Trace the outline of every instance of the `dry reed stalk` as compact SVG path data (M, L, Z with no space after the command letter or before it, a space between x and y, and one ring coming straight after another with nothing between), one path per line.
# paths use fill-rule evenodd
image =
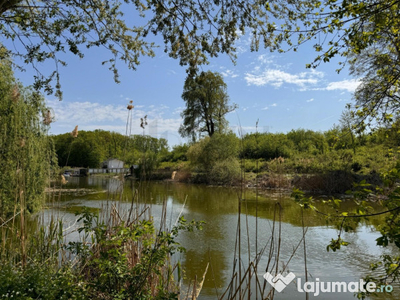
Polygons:
M12 97L13 102L16 103L18 102L20 95L19 89L17 85L15 85L11 95Z
M198 284L196 289L197 291L195 295L194 300L198 298L202 289L205 279L208 269L209 265L209 264L208 262L204 273L205 274L203 274L201 282Z
M196 296L197 292L196 293L197 287L197 275L195 275L195 278L193 284L192 299L192 300L196 300Z
M278 271L278 266L277 262L279 261L280 254L282 227L281 229L282 215L282 207L278 202L275 207L273 221L271 236L267 242L256 255L255 259L249 263L249 265L245 268L240 258L235 259L232 276L229 284L225 291L218 299L227 299L231 300L248 298L253 299L273 299L274 295L273 289L272 288L266 296L265 294L266 286L266 282L261 283L257 276L258 265L269 244L269 251L266 272L274 269ZM238 246L239 236L236 237L235 256L240 247ZM252 285L256 292L257 293L252 293ZM255 281L255 285L251 284L251 280ZM301 242L300 241L295 250L300 246ZM237 235L240 227L238 223ZM278 237L275 237L275 232L278 231L277 233ZM236 272L236 265L239 268ZM279 225L275 225L277 221ZM294 253L292 255L293 258Z
M50 125L54 120L54 118L50 109L47 109L46 112L43 113L43 121L42 121L44 125Z
M68 182L63 174L62 176L61 174L61 185L66 185Z
M74 139L75 138L78 136L78 125L76 125L74 129L71 133L71 135Z
M304 211L302 208L301 213L302 211L301 217L302 215L302 221L303 239L303 243L304 255L304 259L305 277L305 282L308 282L308 277L307 260L306 245L305 234L304 217ZM310 293L306 292L306 300L310 299L309 298L309 294Z
M26 143L26 140L23 138L21 138L20 141L20 146L21 148L25 147Z
M21 226L20 230L21 246L21 255L22 261L21 261L23 269L26 265L26 258L27 260L26 254L26 250L25 231L25 227L24 208L24 201L23 192L21 189L20 194L20 199L21 203L20 212L20 218Z

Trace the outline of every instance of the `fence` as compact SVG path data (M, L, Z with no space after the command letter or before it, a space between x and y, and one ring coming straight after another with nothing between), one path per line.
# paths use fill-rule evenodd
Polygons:
M93 174L108 173L127 173L129 172L129 168L94 168L89 168L88 171L89 174Z

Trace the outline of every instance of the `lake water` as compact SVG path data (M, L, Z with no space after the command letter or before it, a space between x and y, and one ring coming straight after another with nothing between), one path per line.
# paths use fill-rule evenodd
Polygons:
M118 206L122 211L128 209L133 195L137 189L139 196L139 204L150 204L155 221L159 221L162 204L166 200L168 211L168 222L172 227L181 212L187 220L205 221L204 230L191 233L182 233L178 239L187 251L177 257L181 262L187 279L201 279L208 263L210 264L199 299L217 299L217 294L221 295L228 286L238 254L239 231L238 220L240 215L240 249L241 265L247 267L264 248L257 269L258 279L261 285L265 285L267 293L271 288L262 277L266 271L267 265L269 271L286 269L297 276L281 293L275 292L274 299L306 299L305 293L297 291L297 280L305 281L305 263L302 236L305 229L306 257L309 282L358 282L369 273L368 264L378 259L380 254L389 253L398 250L390 248L383 249L375 245L375 240L379 235L375 230L375 224L379 223L379 219L370 224L359 226L355 232L342 234L343 239L351 244L335 252L327 252L326 247L332 238L337 238L337 230L326 224L325 219L310 212L305 212L303 216L300 208L286 193L273 191L262 192L257 198L255 190L250 189L241 191L237 189L184 184L172 182L159 182L137 183L129 180L124 182L115 178L89 177L86 178L70 178L64 189L78 189L77 193L61 194L61 201L47 210L46 214L57 214L62 217L66 226L76 226L74 211L81 206L100 208L110 201L111 197L123 190ZM355 299L352 292L323 293L316 297L311 293L309 298L330 299ZM392 293L380 293L372 299L400 299L400 288L396 284ZM78 190L89 189L95 190L88 194L80 194ZM256 299L253 279L251 299ZM345 202L346 209L351 209L351 202ZM326 207L320 204L319 209L327 211ZM240 206L241 214L237 214Z

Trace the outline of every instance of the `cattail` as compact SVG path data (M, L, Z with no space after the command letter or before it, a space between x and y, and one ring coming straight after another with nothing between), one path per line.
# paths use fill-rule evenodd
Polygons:
M50 125L53 121L53 117L51 112L50 109L46 109L48 110L43 114L43 124L46 125Z
M61 175L61 184L64 185L68 183L69 182L65 179L64 175Z
M76 125L74 129L71 133L71 135L74 139L75 138L78 136L78 125Z
M145 117L140 119L141 121L140 127L144 129L146 124L147 125L148 125L147 120L147 115L145 115Z
M12 93L12 98L13 102L16 102L14 103L18 102L20 95L19 90L17 85L15 85L13 90Z

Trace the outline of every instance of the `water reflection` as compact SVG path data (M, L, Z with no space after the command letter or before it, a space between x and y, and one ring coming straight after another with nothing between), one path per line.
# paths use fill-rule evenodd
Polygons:
M96 191L96 193L85 195L63 194L61 198L64 208L60 208L66 221L74 219L73 213L64 207L81 206L101 208L111 199L121 200L117 203L121 210L127 212L134 194L139 193L137 201L142 205L151 204L155 222L159 221L160 212L162 203L166 200L169 214L169 226L173 225L181 212L189 220L202 220L206 222L203 231L183 234L178 239L187 250L180 258L188 280L202 277L208 262L210 266L203 287L200 299L216 299L216 289L220 295L227 285L232 274L232 269L237 247L238 211L240 205L241 257L243 264L247 264L249 260L253 260L258 252L265 246L266 250L259 264L258 275L263 283L262 276L268 263L269 251L273 246L275 251L280 243L280 253L273 251L272 263L277 263L280 267L290 259L289 269L304 281L305 277L303 247L298 247L303 234L301 210L288 196L288 194L271 192L257 198L254 190L245 190L242 195L239 190L220 187L212 187L166 182L137 183L130 181L123 182L115 178L91 177L87 178L72 178L65 188L88 188ZM384 252L396 251L390 248L382 250L374 244L378 235L373 229L379 220L372 224L360 226L355 233L346 234L342 237L350 242L349 246L338 252L326 252L326 245L333 238L337 238L337 230L326 226L325 219L310 212L305 212L303 222L308 229L306 237L307 266L310 280L318 278L322 281L356 281L365 276L370 263ZM275 293L275 299L304 299L305 295L298 292L293 281L282 293ZM354 299L352 293L329 293L319 296L324 299ZM396 287L392 298L396 300L400 288ZM317 204L322 211L329 212L326 206ZM350 210L353 203L347 202L343 205ZM390 299L389 295L381 295L379 299ZM274 218L283 222L274 224ZM279 242L278 230L280 227L281 233Z

